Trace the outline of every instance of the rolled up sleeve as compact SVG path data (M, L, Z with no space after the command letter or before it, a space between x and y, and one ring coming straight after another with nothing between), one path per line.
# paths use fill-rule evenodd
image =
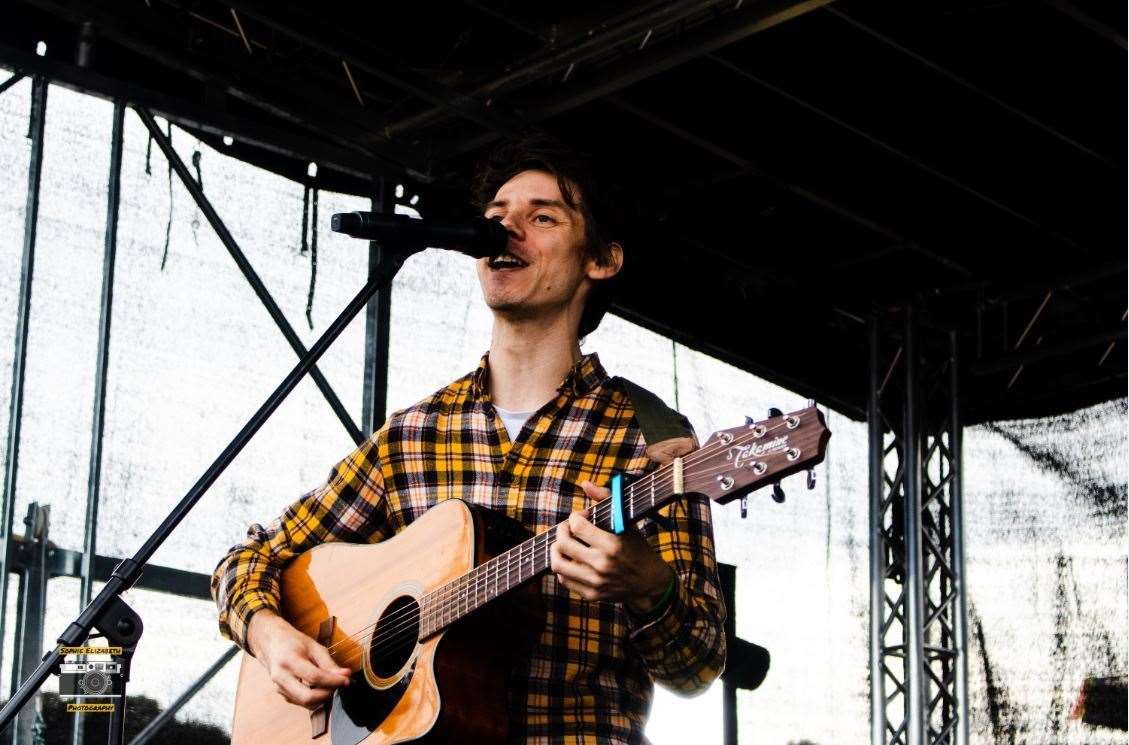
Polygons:
M331 541L373 543L389 537L392 531L387 518L386 495L378 457L382 432L378 432L335 466L325 484L305 494L291 504L266 528L257 523L250 526L244 541L232 547L216 566L211 579L211 593L219 611L218 621L220 633L250 653L246 640L247 627L253 614L265 608L276 611L280 609L282 568L293 558L316 545Z
M701 496L687 495L664 509L670 529L651 522L645 532L649 541L659 554L676 572L675 590L667 606L660 616L644 624L628 612L629 639L646 665L653 679L674 692L691 695L704 691L724 670L726 649L724 626L726 611L718 579L709 502Z

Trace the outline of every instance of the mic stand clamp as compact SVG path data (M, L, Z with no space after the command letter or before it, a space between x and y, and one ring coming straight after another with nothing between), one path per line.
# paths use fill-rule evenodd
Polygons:
M116 700L110 718L108 745L122 745L125 741L125 719L128 702L127 691L132 659L144 629L142 618L119 595L115 594L106 601L91 625L105 637L109 647L121 648L121 654L111 654L112 661L120 666L114 687ZM119 563L111 575L111 582L115 578L122 583L122 592L132 586L141 573L139 565L130 558ZM71 624L58 640L60 648L85 646L88 636L79 622ZM60 675L61 654L54 659L53 674ZM48 653L44 660L49 658L55 653Z

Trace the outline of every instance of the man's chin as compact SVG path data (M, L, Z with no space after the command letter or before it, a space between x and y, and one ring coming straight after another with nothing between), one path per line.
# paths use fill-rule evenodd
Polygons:
M534 316L535 312L527 306L517 301L505 300L501 300L493 302L487 301L487 305L495 315L511 320L520 320Z

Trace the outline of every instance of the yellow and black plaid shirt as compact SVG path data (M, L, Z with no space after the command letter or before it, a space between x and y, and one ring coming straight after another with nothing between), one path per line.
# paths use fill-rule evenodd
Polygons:
M616 379L608 377L595 354L583 357L566 376L555 398L532 416L512 444L485 388L487 356L476 370L410 408L393 414L381 429L335 467L325 485L301 497L267 528L252 524L243 543L233 547L216 568L211 582L222 634L246 648L245 633L251 614L264 607L278 610L280 569L294 556L324 541L379 542L402 530L439 501L457 498L505 513L536 534L553 529L572 512L591 506L578 484L585 480L605 485L615 471L634 476L654 468L626 392ZM725 661L724 608L717 576L709 502L699 497L686 497L660 511L667 521L644 521L644 535L680 577L668 608L658 619L642 625L617 603L584 601L561 587L551 572L540 579L547 611L547 624L528 662L527 685L514 702L516 735L526 743L643 743L643 729L653 694L652 679L682 694L701 691L720 674Z

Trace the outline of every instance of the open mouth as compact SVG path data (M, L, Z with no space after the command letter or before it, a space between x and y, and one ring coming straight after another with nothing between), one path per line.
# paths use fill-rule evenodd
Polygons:
M488 259L488 265L492 270L515 269L522 268L529 265L527 263L510 253L506 252Z

